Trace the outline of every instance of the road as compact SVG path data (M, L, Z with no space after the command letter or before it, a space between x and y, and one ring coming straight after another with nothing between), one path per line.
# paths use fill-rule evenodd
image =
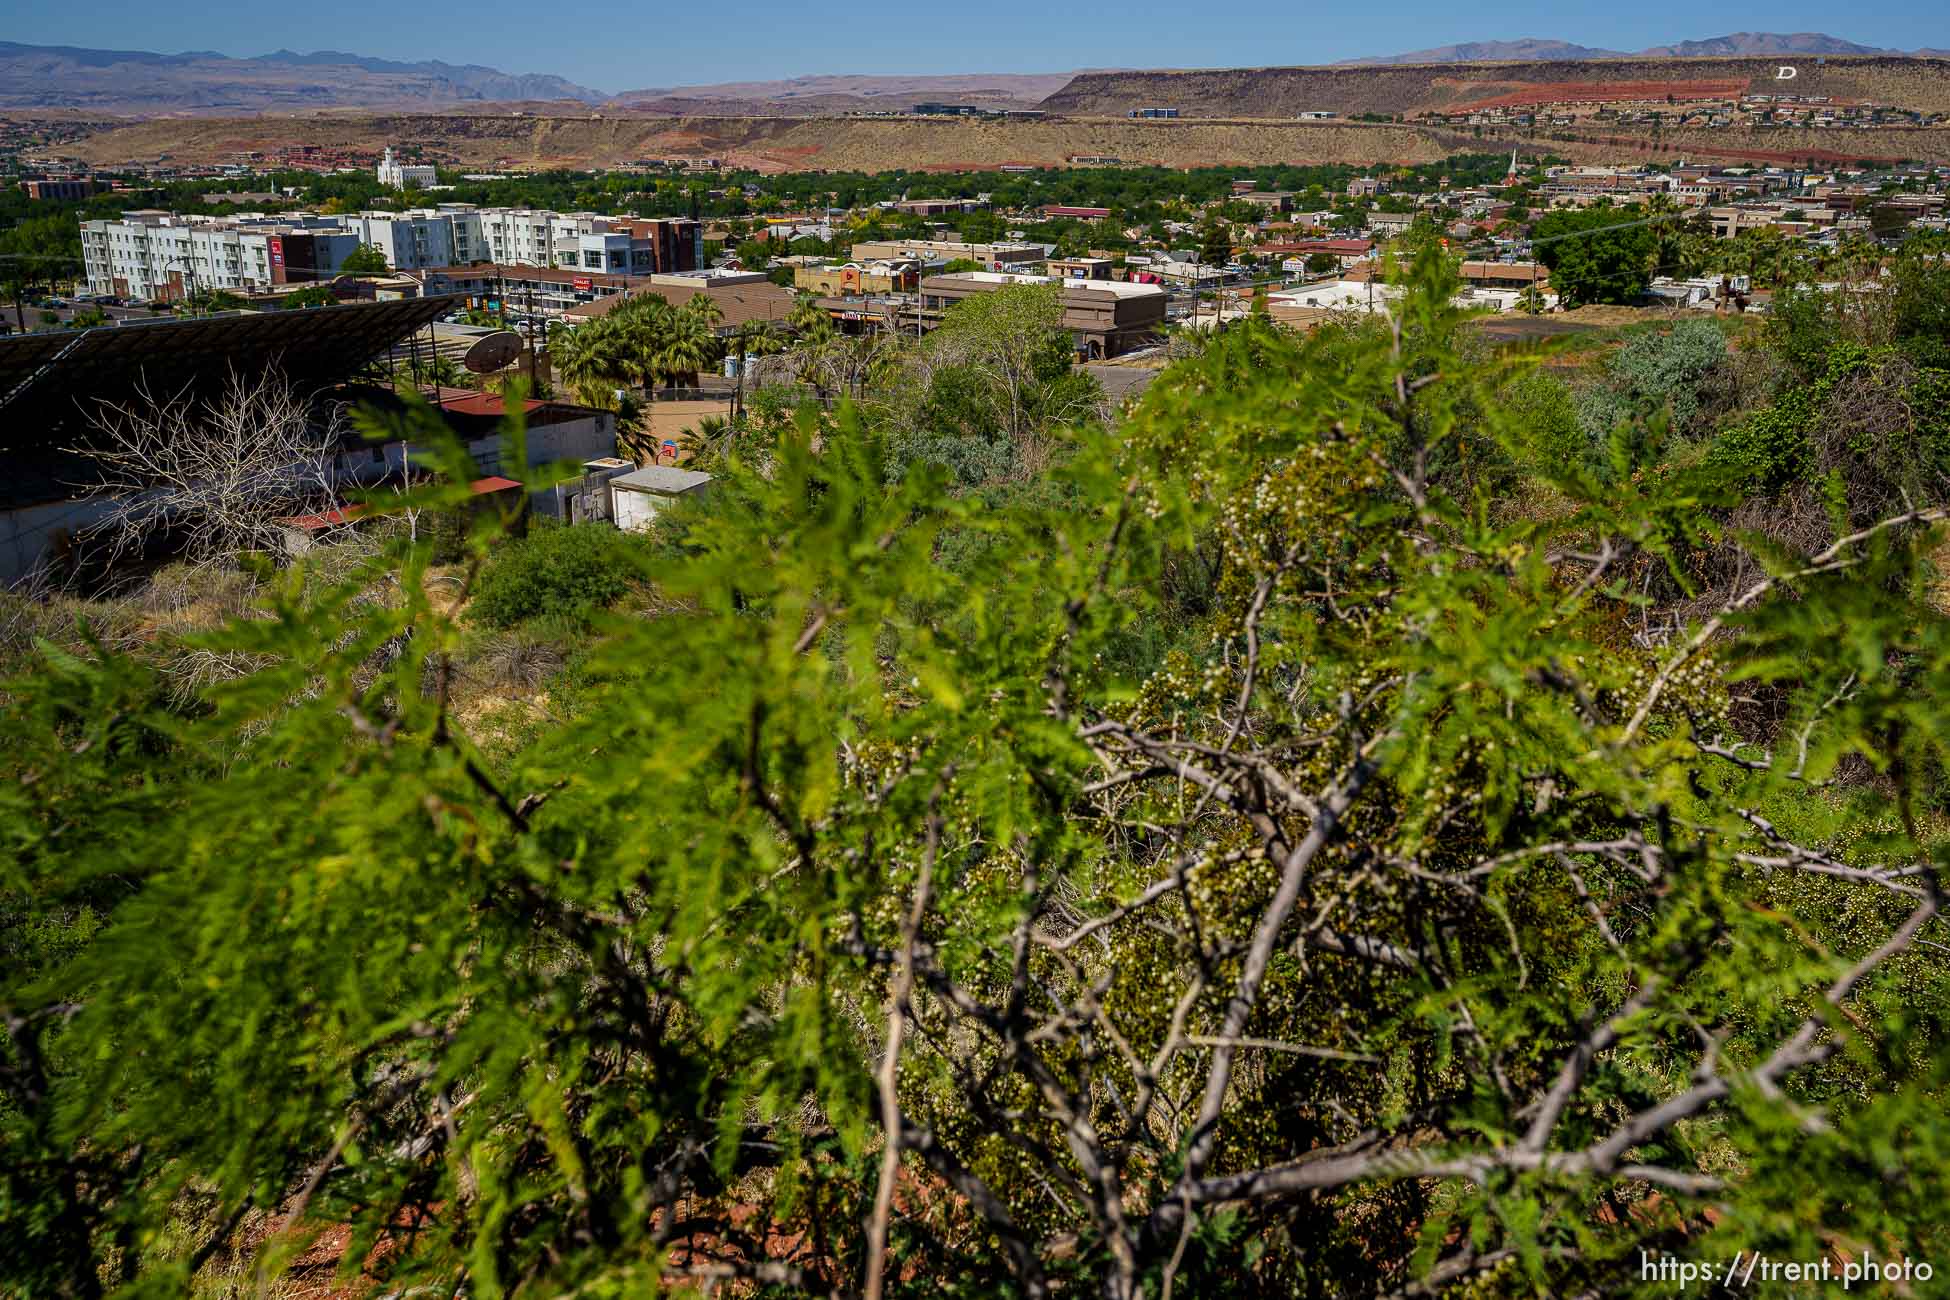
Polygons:
M76 313L99 310L112 322L153 319L163 314L140 308L96 306L68 303L50 308L42 308L22 304L17 315L13 303L0 305L0 323L4 323L10 330L18 330L23 322L29 332L48 328L45 316L52 312L61 327L66 327Z

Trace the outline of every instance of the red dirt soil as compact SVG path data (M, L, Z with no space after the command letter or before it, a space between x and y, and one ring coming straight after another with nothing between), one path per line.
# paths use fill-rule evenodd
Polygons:
M1750 85L1746 80L1700 80L1693 81L1561 82L1543 83L1500 96L1458 105L1448 111L1457 112L1558 103L1660 101L1670 97L1676 100L1713 100L1739 97Z

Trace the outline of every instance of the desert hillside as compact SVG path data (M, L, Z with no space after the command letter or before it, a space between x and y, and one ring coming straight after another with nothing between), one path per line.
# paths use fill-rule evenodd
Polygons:
M767 171L924 169L975 170L1011 165L1059 165L1084 156L1175 167L1221 164L1426 162L1471 149L1521 148L1589 161L1686 157L1772 162L1915 158L1950 162L1950 131L1931 129L1860 131L1667 131L1658 139L1620 129L1539 136L1422 127L1240 120L1132 121L1116 118L992 121L882 118L642 117L541 117L349 113L294 116L154 120L125 123L64 146L62 150L101 168L144 163L211 164L303 144L376 153L382 147L410 145L450 165L502 169L620 167L643 159L719 159L727 166Z
M1654 87L1707 83L1718 93L1774 93L1791 87L1793 93L1891 105L1928 112L1950 111L1950 59L1897 57L1827 57L1786 55L1734 58L1560 60L1500 63L1309 67L1082 73L1043 102L1052 113L1120 115L1141 106L1170 106L1189 116L1289 118L1303 112L1406 114L1448 111L1546 87L1572 98L1579 86L1611 87L1628 82ZM1797 68L1792 82L1779 82L1776 72L1785 64Z

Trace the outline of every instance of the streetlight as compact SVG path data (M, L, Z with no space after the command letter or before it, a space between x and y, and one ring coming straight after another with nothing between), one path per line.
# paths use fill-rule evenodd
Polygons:
M195 297L195 286L196 272L193 259L188 256L177 256L165 260L162 265L166 273L169 268L179 265L185 267L188 273L188 290L185 296L186 303Z

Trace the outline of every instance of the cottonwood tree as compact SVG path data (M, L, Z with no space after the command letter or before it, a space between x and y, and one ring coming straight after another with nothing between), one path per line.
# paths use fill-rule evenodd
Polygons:
M1641 643L1631 619L1647 571L1688 574L1727 490L1700 471L1600 482L1550 466L1558 507L1507 511L1457 495L1436 466L1459 437L1516 456L1528 443L1495 399L1506 359L1460 365L1452 273L1428 250L1389 334L1294 341L1250 320L1160 379L1116 436L1086 436L1053 494L994 509L919 464L892 478L882 438L852 416L769 449L763 474L730 460L654 575L681 614L616 624L581 670L582 714L505 766L488 765L452 722L440 667L464 632L426 599L370 609L292 589L220 642L269 661L189 718L154 716L136 664L53 664L6 732L20 781L0 785L7 906L38 920L101 908L101 932L8 973L3 1258L17 1287L175 1294L213 1260L272 1277L328 1225L349 1225L344 1271L477 1294L637 1293L715 1285L847 1295L1617 1295L1641 1288L1640 1254L1943 1257L1950 1063L1940 911L1949 640L1926 561L1943 511L1921 502L1799 553L1757 544L1754 575L1663 641ZM155 780L171 746L225 780ZM410 548L393 557L409 593L425 572Z
M158 394L145 386L126 402L100 402L90 413L88 434L74 452L87 458L93 472L79 487L106 508L88 535L107 544L112 557L140 551L161 533L178 538L187 561L197 564L233 563L246 552L274 551L280 544L284 520L297 514L335 509L341 502L336 460L348 440L348 426L341 406L322 404L299 391L278 371L268 369L252 377L234 371L215 395Z

